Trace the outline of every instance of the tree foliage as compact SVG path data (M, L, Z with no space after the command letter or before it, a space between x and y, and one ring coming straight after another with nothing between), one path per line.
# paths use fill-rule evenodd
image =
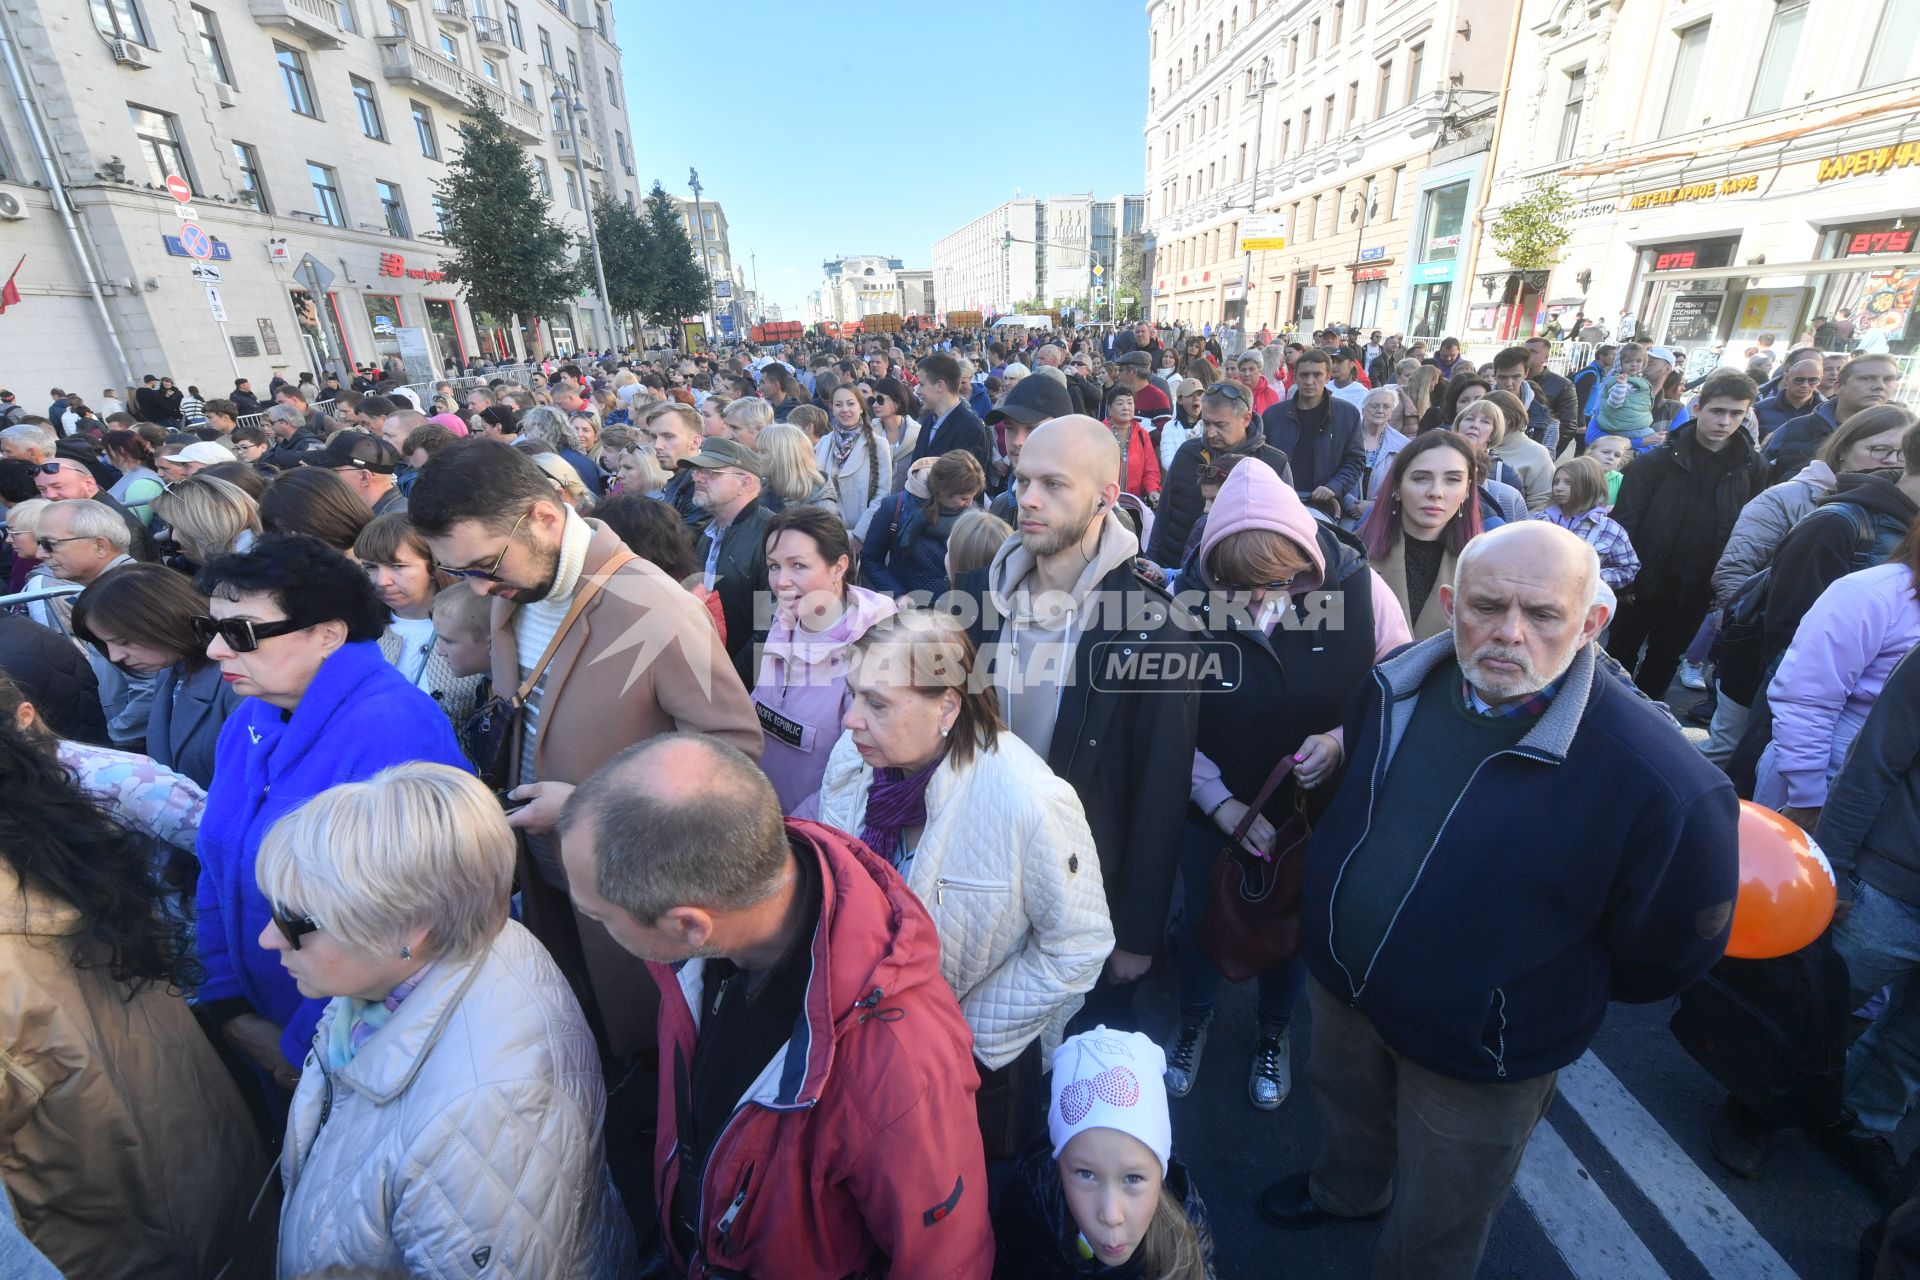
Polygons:
M1575 201L1564 185L1556 180L1539 184L1518 200L1505 206L1490 231L1494 247L1511 267L1520 271L1548 270L1561 260L1563 249L1571 234L1567 219Z
M477 92L469 107L470 117L456 126L461 145L436 189L445 215L445 238L450 252L442 267L450 279L465 285L473 309L500 315L538 315L555 309L582 289L581 263L575 252L575 237L548 216L548 200L539 193L529 156L484 95Z
M698 259L681 218L679 206L657 179L644 202L642 218L648 241L642 314L653 324L671 326L686 318L707 311L710 306L709 282L704 266Z
M648 310L649 265L653 250L649 228L636 211L604 191L595 203L595 227L599 242L610 307L618 316L644 315Z

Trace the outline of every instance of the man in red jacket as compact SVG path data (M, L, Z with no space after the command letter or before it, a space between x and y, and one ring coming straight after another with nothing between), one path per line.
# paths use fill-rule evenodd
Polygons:
M902 1276L985 1280L994 1263L969 1029L940 971L937 936L927 912L888 863L843 832L801 820L784 821L772 786L747 755L711 737L674 733L624 751L572 794L561 821L563 859L575 905L647 964L659 990L660 1088L655 1166L665 1254L675 1276Z

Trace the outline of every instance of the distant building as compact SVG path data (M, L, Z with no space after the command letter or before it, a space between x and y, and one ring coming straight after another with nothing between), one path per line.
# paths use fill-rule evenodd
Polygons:
M932 315L932 272L925 269L906 269L901 258L885 255L852 255L823 262L824 280L817 296L818 317L808 323L824 320L846 323L873 314Z
M1030 300L1048 303L1083 297L1116 286L1123 238L1143 231L1146 202L1143 195L1125 195L1107 199L1080 194L1045 198L1018 198L1005 202L937 241L933 248L933 290L943 309L1007 312Z

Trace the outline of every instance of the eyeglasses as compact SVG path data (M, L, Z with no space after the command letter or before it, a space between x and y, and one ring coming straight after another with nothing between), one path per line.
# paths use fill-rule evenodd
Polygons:
M217 637L236 653L245 653L257 650L261 641L306 629L311 625L290 620L263 622L240 618L215 618L208 616L196 616L189 620L197 642L205 648Z
M292 949L298 952L301 948L301 939L308 934L319 930L321 926L308 915L293 915L277 904L271 904L270 909L272 918Z
M530 506L516 522L510 531L501 551L487 570L453 568L436 564L440 571L458 579L477 579L490 582L500 582L499 572L511 547L519 529L531 511Z
M1248 391L1236 382L1221 381L1213 384L1206 389L1206 396L1224 398L1239 401L1250 405L1251 401Z
M1869 445L1863 447L1868 456L1875 461L1883 463L1891 463L1901 460L1902 450L1899 444L1891 445Z

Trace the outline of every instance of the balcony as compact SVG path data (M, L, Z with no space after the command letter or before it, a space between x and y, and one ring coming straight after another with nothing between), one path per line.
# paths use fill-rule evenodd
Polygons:
M374 38L379 47L382 71L388 81L412 91L423 93L451 106L467 108L476 83L460 66L407 36L391 35Z
M432 0L431 5L435 19L443 26L455 30L466 30L470 20L464 0Z
M499 20L481 16L475 16L472 21L476 40L482 49L503 53L508 52L511 47L503 23Z
M578 152L580 160L587 168L599 171L605 170L604 158L600 148L592 139L583 136L578 139ZM556 135L556 147L563 162L571 164L575 157L575 139L566 135Z
M256 22L265 27L278 28L303 38L316 48L338 48L344 44L346 32L341 25L339 6L332 0L249 0L249 12Z
M538 143L545 135L545 125L543 117L539 110L516 98L509 97L489 91L487 97L492 106L502 117L509 129L521 137L524 142Z

